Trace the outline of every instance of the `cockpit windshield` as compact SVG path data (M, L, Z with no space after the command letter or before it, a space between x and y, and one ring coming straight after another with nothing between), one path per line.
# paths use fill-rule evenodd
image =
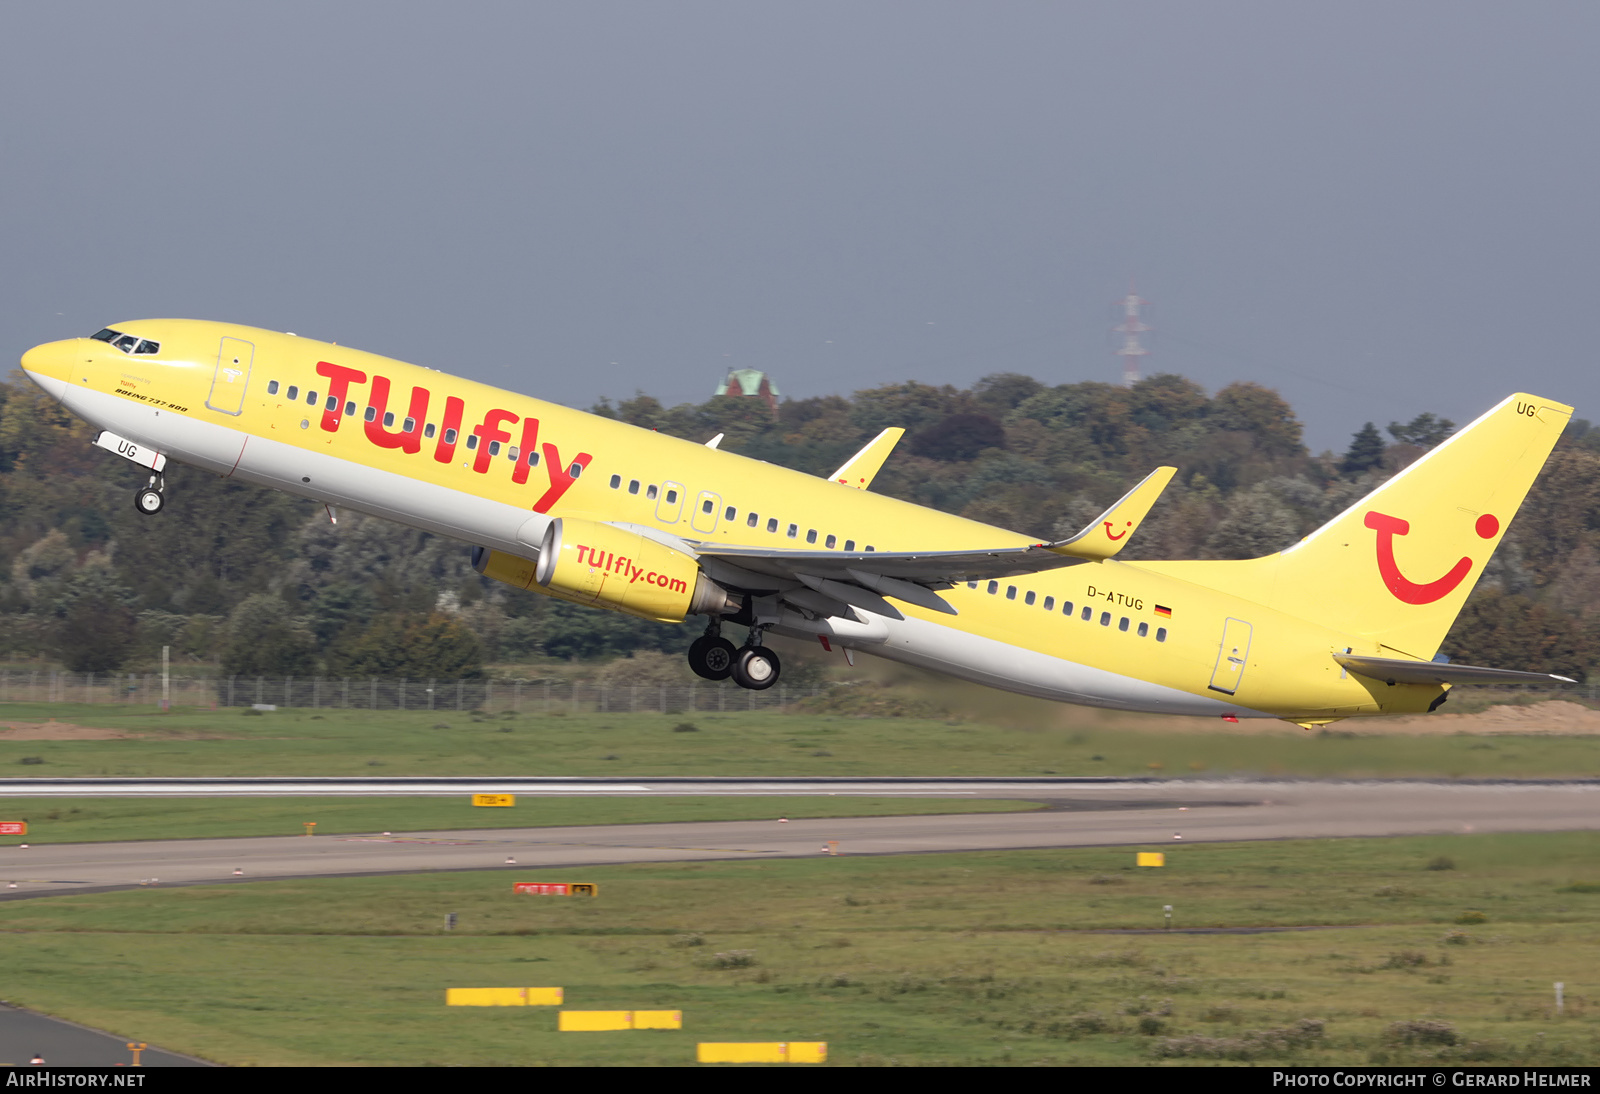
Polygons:
M94 339L106 342L128 354L158 354L161 345L157 342L127 334L106 327L90 337Z

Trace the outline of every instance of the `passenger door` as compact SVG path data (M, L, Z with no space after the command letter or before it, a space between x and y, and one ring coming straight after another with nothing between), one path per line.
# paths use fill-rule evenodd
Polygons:
M1225 622L1225 627L1218 658L1208 688L1233 696L1240 685L1247 661L1252 634L1251 623L1229 617Z
M220 345L212 384L206 400L206 407L233 416L241 413L253 359L253 343L229 337L222 337Z

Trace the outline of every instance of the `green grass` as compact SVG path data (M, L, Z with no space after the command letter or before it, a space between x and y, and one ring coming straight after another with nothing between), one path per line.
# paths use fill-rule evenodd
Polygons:
M835 1064L1182 1063L1158 1054L1185 1046L1277 1063L1585 1063L1600 1050L1594 1012L1600 969L1600 896L1582 887L1595 882L1600 833L1201 844L1168 851L1165 870L1133 869L1133 848L597 867L574 872L528 871L519 877L599 882L596 900L513 896L505 872L297 881L76 896L0 904L0 968L7 1000L163 1046L234 1064L684 1064L700 1040L828 1040ZM560 1035L550 1009L445 1009L447 986L564 986L572 1009L684 1009L684 1031ZM1168 903L1179 926L1329 926L1333 929L1223 935L1096 933L1156 928ZM1460 1044L1407 1046L1385 1038L1393 1022L1449 1022ZM1292 1029L1303 1018L1326 1024L1301 1047L1251 1031ZM1551 981L1567 982L1567 1013L1552 1014ZM443 931L445 913L458 913L458 930Z
M1600 737L1347 735L1283 730L1225 733L1207 721L1072 710L1050 728L902 718L869 719L782 713L668 715L646 714L475 716L454 713L285 710L252 718L237 711L158 711L118 706L0 703L0 720L40 722L49 719L140 735L135 739L87 741L0 741L0 771L9 776L359 775L1001 775L1192 775L1255 774L1310 776L1600 776ZM687 717L698 731L673 732Z
M465 794L457 797L179 798L0 798L0 819L29 821L27 837L0 837L0 846L72 842L303 835L305 821L316 822L316 835L485 828L763 819L1011 812L1039 809L1040 803L1016 800L837 797L623 797L545 798L521 796L511 808L474 808Z

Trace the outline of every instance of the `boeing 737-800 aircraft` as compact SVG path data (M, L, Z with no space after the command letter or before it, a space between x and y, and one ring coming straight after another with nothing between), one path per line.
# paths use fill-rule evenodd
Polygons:
M485 577L565 600L673 623L698 614L710 622L688 651L695 672L757 690L776 683L781 665L762 637L769 631L924 667L1010 691L1103 708L1236 718L1277 717L1309 727L1352 716L1435 710L1453 684L1565 678L1449 664L1436 651L1570 417L1571 407L1526 394L1512 395L1323 527L1281 553L1249 561L1117 561L1174 471L1158 468L1076 537L1053 544L871 493L868 486L902 431L888 430L826 480L538 400L350 348L260 329L189 320L144 320L33 348L21 360L27 376L101 431L95 443L149 471L135 505L152 516L165 508L163 469L169 459L399 522L474 545L474 565ZM720 636L724 620L749 628L742 648Z

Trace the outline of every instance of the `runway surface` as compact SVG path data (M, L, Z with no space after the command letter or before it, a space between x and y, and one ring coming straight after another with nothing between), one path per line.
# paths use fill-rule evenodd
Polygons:
M0 1067L25 1066L37 1055L50 1067L111 1067L131 1065L133 1057L126 1038L0 1003ZM140 1052L140 1067L211 1067L211 1063L148 1046Z
M562 780L561 794L841 794L1018 797L1044 801L1049 809L1029 813L911 816L499 829L371 835L180 840L0 847L0 900L155 885L223 884L279 878L494 869L516 871L612 864L710 860L742 861L817 856L831 840L845 856L1092 846L1170 847L1184 843L1275 839L1600 829L1600 781L1542 783L1146 781L1086 780L641 780ZM469 780L469 791L501 786L530 794L524 780ZM73 783L75 794L93 794L81 780L27 780L35 785ZM324 794L349 794L352 780L326 780ZM360 780L385 785L368 793L403 794L393 780ZM274 793L306 795L303 782ZM259 796L262 782L231 792ZM12 795L14 780L6 780L0 797ZM145 784L202 780L138 780Z

